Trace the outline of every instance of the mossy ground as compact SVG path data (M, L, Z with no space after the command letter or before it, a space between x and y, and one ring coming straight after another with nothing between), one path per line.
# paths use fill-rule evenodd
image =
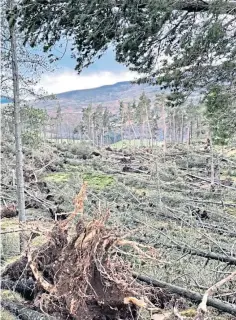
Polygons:
M226 210L228 214L236 216L236 207L230 207L226 209Z
M58 173L53 173L46 176L44 178L45 181L59 183L67 182L70 178L71 177L71 173L69 172L56 172Z
M14 292L10 290L1 290L1 298L6 300L19 301L24 301L24 300L20 294L16 292Z
M12 219L6 218L2 218L0 222L0 226L2 231L4 230L8 230L8 229L10 230L18 227L19 225L19 223L18 218L10 218Z
M96 189L103 189L113 184L114 182L114 178L111 176L102 174L94 173L84 173L82 176L84 181L87 181L89 186Z
M0 316L1 320L14 320L16 319L11 313L6 310L5 310L2 308L0 308Z
M69 182L70 180L75 178L76 175L78 175L78 179L80 179L84 181L87 181L89 186L96 189L102 189L107 187L113 184L115 179L111 176L100 173L94 172L81 172L83 173L78 172L78 168L72 172L61 172L50 174L44 177L45 182L46 181L51 182L58 184Z
M185 310L179 313L183 316L188 317L192 318L192 317L196 316L197 311L193 308L192 308Z

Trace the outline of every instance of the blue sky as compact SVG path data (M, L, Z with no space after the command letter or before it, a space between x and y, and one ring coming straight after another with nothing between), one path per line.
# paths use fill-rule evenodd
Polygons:
M60 47L58 45L53 52L57 56L62 58L58 61L54 72L47 73L43 74L40 82L36 87L41 88L52 94L74 90L92 88L104 85L113 84L117 82L133 80L135 76L134 73L130 72L126 67L120 64L115 61L115 54L110 47L103 56L92 65L82 71L80 75L74 70L76 65L76 60L71 57L71 49L68 47L64 55L65 46Z
M87 75L85 74L90 74L96 72L100 72L105 70L107 71L118 72L127 71L128 69L120 63L116 62L115 58L115 54L113 50L112 49L108 49L104 55L92 65L85 69L84 70L82 74ZM59 60L58 65L59 67L64 68L69 68L73 70L75 67L76 63L75 59L71 58L71 53L70 48L67 48L66 52L63 57L63 58ZM57 49L54 51L56 55L61 56L63 49Z
M95 61L95 63L84 69L80 75L75 70L76 62L75 58L71 58L71 54L70 45L65 52L65 43L61 42L61 47L59 44L54 48L53 52L56 56L60 57L59 61L55 64L53 72L49 71L45 71L42 75L40 81L36 86L42 93L41 88L47 94L55 94L75 90L93 88L105 85L114 84L121 81L129 81L135 79L135 74L131 72L123 65L115 61L115 54L112 48L108 49L100 59ZM33 53L42 54L47 59L48 54L43 54L42 49L40 47L33 49ZM0 102L5 102L2 98Z

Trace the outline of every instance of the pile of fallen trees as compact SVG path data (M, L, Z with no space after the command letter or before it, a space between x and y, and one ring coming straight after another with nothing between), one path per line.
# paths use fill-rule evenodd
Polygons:
M236 316L236 307L209 297L224 283L232 280L236 275L236 271L212 287L203 295L139 275L134 273L130 267L117 252L118 247L128 247L140 257L158 263L160 258L157 249L128 240L127 236L119 234L118 230L108 228L106 223L109 216L109 210L104 214L98 214L93 221L86 221L83 216L83 206L86 195L86 184L84 183L79 193L74 200L75 210L63 221L55 222L53 229L45 235L48 239L46 243L34 250L28 245L20 259L7 266L2 274L1 288L6 288L20 292L28 302L26 304L16 303L2 299L1 306L23 319L74 319L78 320L93 319L128 319L132 320L140 318L140 309L146 309L152 312L158 309L158 295L155 287L162 288L170 292L200 303L194 320L203 320L207 312L206 304ZM179 313L177 309L174 309L174 317L184 319Z

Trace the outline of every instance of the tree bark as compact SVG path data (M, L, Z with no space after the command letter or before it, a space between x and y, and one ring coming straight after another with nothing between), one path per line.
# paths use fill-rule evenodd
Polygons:
M146 283L155 287L163 288L172 293L177 294L190 300L197 302L201 302L203 298L203 295L199 293L189 290L158 280L150 278L146 276L140 275L136 273L133 273L133 277L136 279ZM208 297L207 300L207 305L215 308L221 311L226 312L235 316L236 316L236 306L229 303L220 301L220 300Z
M20 109L19 86L19 77L17 57L17 50L15 29L15 25L9 22L10 39L11 49L12 78L13 80L13 97L14 111L15 133L16 157L16 171L17 189L17 193L19 216L19 222L26 222L25 209L24 183L23 168L23 156L22 147L21 126ZM9 10L12 10L14 4L12 0L8 0L8 4Z

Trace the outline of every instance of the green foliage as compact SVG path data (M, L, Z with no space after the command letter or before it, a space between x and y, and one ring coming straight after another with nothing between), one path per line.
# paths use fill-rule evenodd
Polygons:
M31 107L25 104L21 109L22 136L23 143L31 147L36 147L40 143L42 134L46 124L48 117L46 111L36 108ZM14 121L13 104L5 104L2 109L2 129L4 133L9 133L13 136L14 130Z
M172 0L160 1L153 0L134 2L105 0L101 2L84 0L76 3L71 0L66 2L22 0L17 11L20 16L19 22L21 30L25 32L26 39L32 46L36 46L39 42L44 44L44 50L49 51L53 48L54 44L66 35L73 38L72 50L77 62L76 68L78 72L92 63L104 53L111 44L115 47L117 61L122 63L141 74L146 74L139 82L149 82L153 84L160 84L164 88L168 87L175 92L180 91L187 93L197 87L210 87L218 82L227 83L234 86L236 66L235 57L235 40L232 36L232 31L235 27L235 20L231 18L236 9L228 1L214 0L209 3L203 1L181 2ZM227 18L221 13L228 13ZM53 15L47 14L53 11Z
M213 135L213 139L216 144L224 145L228 143L236 131L236 104L232 100L230 93L224 87L216 86L209 92L205 100L206 106L206 115L209 121Z
M21 110L21 116L23 127L23 131L22 138L24 143L31 146L37 146L40 142L42 133L46 123L46 121L48 117L46 111L36 108L35 108L25 105Z

